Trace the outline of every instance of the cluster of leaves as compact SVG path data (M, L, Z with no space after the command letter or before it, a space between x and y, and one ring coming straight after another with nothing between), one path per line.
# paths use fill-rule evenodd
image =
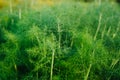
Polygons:
M104 3L100 5L93 4L89 4L89 6L83 6L78 3L64 3L60 5L55 5L51 7L46 6L39 10L34 10L30 9L26 12L23 7L21 19L19 16L20 12L16 12L19 10L14 10L14 12L10 13L3 11L0 12L0 80L49 80L51 76L51 64L54 52L54 58L52 78L54 80L88 80L86 79L95 80L120 80L120 58L119 60L120 54L120 20L119 15L120 17L119 11L120 13L119 7L114 5L115 4L110 4Z

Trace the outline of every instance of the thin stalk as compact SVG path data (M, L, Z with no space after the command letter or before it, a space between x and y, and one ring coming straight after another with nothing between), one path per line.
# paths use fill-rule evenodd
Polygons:
M99 7L101 4L101 0L99 0Z
M116 60L113 60L111 65L110 67L112 70L119 61L119 59L114 59ZM110 75L107 80L111 80L110 79L112 75Z
M115 65L119 62L119 59L114 59L116 60L113 60L111 65L110 68L113 69Z
M14 62L14 66L16 73L17 71L17 66Z
M47 61L47 53L46 40L46 35L47 27L45 25L44 32L44 40L43 38L44 47L43 48L44 56L46 59ZM47 71L45 71L45 76L47 76ZM47 66L45 63L45 68L46 70Z
M108 37L109 35L111 30L111 26L110 26L107 32Z
M86 75L84 79L84 80L88 80L88 78L92 65L93 64L90 64Z
M40 40L38 36L34 34L37 40L39 47L40 50ZM38 70L37 68L36 75L36 80L40 80L38 78Z
M39 37L35 35L36 38L38 42L39 47L40 49L40 41Z
M92 58L94 58L95 50L95 49L94 47L92 54Z
M36 76L36 80L40 80L38 78L38 71L37 69Z
M74 46L73 45L73 41L74 43L73 38L72 36L71 41L70 47Z
M51 80L53 79L53 72L54 62L55 52L55 48L54 39L54 35L52 33L52 40L53 44L52 49L52 57L51 66L50 79Z
M14 19L11 19L11 24L14 24Z
M117 27L116 31L113 35L112 38L115 38L119 30L119 27Z
M46 58L47 49L46 51L46 35L47 27L45 25L44 34L43 43L44 45L43 50Z
M27 14L27 10L28 6L27 8L28 4L26 0L24 2L25 11Z
M55 50L53 48L52 53L52 58L51 67L50 80L52 80L53 76L53 71L54 59Z
M100 14L99 19L98 27L97 28L94 38L95 41L97 36L97 35L100 29L101 24L102 14Z
M61 33L60 22L58 18L58 31L59 41L59 45L58 47L60 50L61 46Z
M100 14L99 19L99 21L98 26L96 32L94 36L94 42L96 40L98 33L100 29L101 24L102 14ZM86 76L85 75L84 80L87 80L90 73L91 67L92 67L92 63L90 63L89 66ZM94 47L91 57L92 56L93 59L94 57L95 49Z
M57 18L58 24L57 29L58 27L58 38L59 36L58 43L58 48L59 52L58 57L60 57L61 51L61 29L60 24L60 20L61 19ZM60 73L60 68L59 66L58 72Z
M97 4L99 7L101 4L101 0L94 0L95 4Z
M101 37L103 39L105 32L106 28L106 24L102 32Z
M35 6L34 5L34 0L31 0L31 7Z
M21 8L19 8L19 19L21 19Z
M18 70L17 71L17 66L14 61L14 68L17 76L17 72ZM18 80L18 79L16 75L16 80Z
M13 11L12 6L12 0L10 0L10 13L12 14Z

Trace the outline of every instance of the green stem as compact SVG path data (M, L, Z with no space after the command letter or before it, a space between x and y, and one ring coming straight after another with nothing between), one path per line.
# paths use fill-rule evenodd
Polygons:
M101 37L103 40L105 32L106 28L106 24L102 32Z
M84 80L88 80L88 75L89 77L90 70L92 66L92 64L90 64L86 75L84 79Z
M52 80L53 74L53 70L54 58L55 50L53 48L52 57L51 68L50 79L51 80Z
M19 19L21 19L21 8L19 8Z
M12 6L12 0L10 0L10 13L12 14L13 11Z
M102 14L100 14L99 19L98 27L97 28L94 38L95 41L100 28L102 16Z

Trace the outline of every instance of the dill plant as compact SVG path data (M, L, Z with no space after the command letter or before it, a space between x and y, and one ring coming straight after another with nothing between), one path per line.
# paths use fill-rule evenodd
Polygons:
M58 5L54 5L51 7L45 6L41 9L37 8L38 9L34 10L29 6L29 2L25 1L24 5L21 5L21 7L17 7L16 10L12 8L12 4L8 9L10 9L11 14L4 11L0 13L0 71L1 72L0 77L1 80L8 80L6 79L15 80L53 80L87 80L91 79L100 80L114 80L112 79L119 80L120 76L119 70L120 71L119 65L120 59L119 61L120 53L120 33L119 35L120 30L119 25L120 27L119 8L114 4L102 3L99 5L92 3L87 6L76 3L75 2L70 4L68 3L62 3Z

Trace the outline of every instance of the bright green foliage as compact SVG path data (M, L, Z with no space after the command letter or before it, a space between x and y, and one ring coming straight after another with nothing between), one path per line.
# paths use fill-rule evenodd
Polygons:
M68 3L63 3L59 5L54 5L50 7L49 6L45 6L41 9L32 10L29 6L26 12L23 7L20 19L19 16L18 8L13 9L13 13L6 12L6 9L0 12L0 80L50 80L50 78L53 80L119 80L120 78L120 40L120 9L118 5L114 3L115 4L107 3L103 3L99 5L95 3L87 4L89 3L83 4L74 2L70 4ZM98 29L97 35L95 35Z

